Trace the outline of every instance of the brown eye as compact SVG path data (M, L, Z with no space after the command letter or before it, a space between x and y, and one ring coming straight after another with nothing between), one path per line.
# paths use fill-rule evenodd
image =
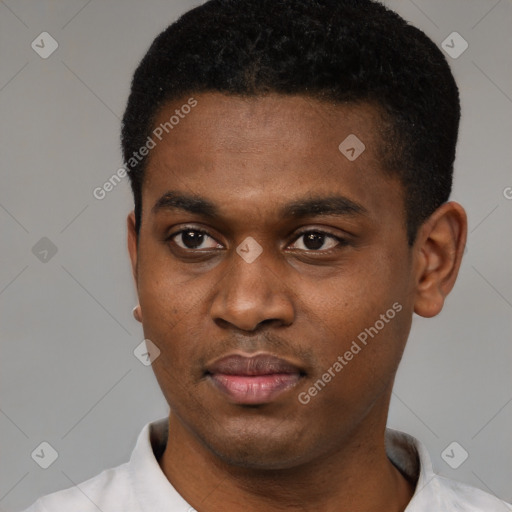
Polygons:
M220 245L204 231L193 229L184 229L170 236L168 240L171 240L182 249L190 250L213 249Z
M341 238L325 232L311 230L306 232L300 233L295 243L296 244L301 240L303 240L296 249L319 252L328 251L338 246L346 245L347 242Z

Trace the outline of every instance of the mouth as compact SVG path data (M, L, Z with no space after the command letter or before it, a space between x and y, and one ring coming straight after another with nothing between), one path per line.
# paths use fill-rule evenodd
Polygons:
M216 389L226 396L232 403L252 405L270 403L283 393L295 387L305 374L299 367L288 361L269 354L260 354L250 357L238 354L234 354L220 359L207 367L206 376Z

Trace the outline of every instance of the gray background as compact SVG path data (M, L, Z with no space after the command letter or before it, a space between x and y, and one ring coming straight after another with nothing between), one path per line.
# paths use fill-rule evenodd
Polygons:
M168 415L167 407L150 368L141 364L132 353L143 338L141 327L130 314L136 300L125 242L125 218L133 203L126 178L100 202L91 193L122 166L119 148L120 119L126 102L132 72L153 38L181 13L198 3L188 1L6 0L0 2L0 129L1 161L0 216L2 251L0 270L1 344L1 427L0 511L21 510L41 495L73 485L128 460L138 434L144 423ZM512 73L510 57L512 45L512 2L508 0L394 0L386 3L428 34L439 45L455 30L469 42L469 48L456 59L448 57L460 87L463 111L453 198L465 205L469 218L469 240L459 279L441 314L433 319L414 318L412 334L397 378L388 425L418 436L430 450L435 469L443 475L474 485L511 502L512 498L512 455L511 316L512 310L511 235L512 188ZM45 471L35 463L30 454L44 440L58 451L58 459ZM455 440L470 454L458 470L447 466L440 453ZM58 41L58 50L43 60L30 45L45 30ZM34 246L45 236L58 248L42 262L44 246Z

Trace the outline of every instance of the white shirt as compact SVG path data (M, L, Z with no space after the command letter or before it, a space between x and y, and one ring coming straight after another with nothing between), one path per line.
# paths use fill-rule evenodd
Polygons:
M195 511L173 487L159 466L158 459L165 449L168 431L168 419L165 418L145 425L139 436L129 462L113 468L105 470L98 475L74 487L47 495L38 500L24 512L191 512ZM503 501L479 489L441 477L433 473L430 459L425 447L413 437L398 431L386 429L386 449L388 457L402 472L417 482L414 494L405 512L511 512L512 507Z

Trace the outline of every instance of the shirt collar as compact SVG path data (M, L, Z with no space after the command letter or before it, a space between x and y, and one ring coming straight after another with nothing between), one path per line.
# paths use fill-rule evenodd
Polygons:
M189 504L185 501L168 480L160 467L158 460L164 451L168 435L168 417L146 424L139 435L129 463L130 478L142 511L149 512L156 510L172 510L178 512L188 512L192 510ZM404 512L425 512L442 508L438 491L436 476L433 472L429 455L425 447L415 438L407 434L391 429L386 429L386 451L389 459L415 486L415 493Z
M404 512L425 512L433 510L442 509L440 500L440 496L437 490L437 484L428 452L425 446L415 438L405 433L387 428L385 440L386 444L386 453L391 461L414 486L414 494Z
M188 512L192 510L190 506L181 496L170 483L160 467L158 460L166 446L168 434L168 418L165 418L146 424L139 435L128 466L131 482L140 506L140 510L144 512L153 512L157 510L170 510L177 512Z

